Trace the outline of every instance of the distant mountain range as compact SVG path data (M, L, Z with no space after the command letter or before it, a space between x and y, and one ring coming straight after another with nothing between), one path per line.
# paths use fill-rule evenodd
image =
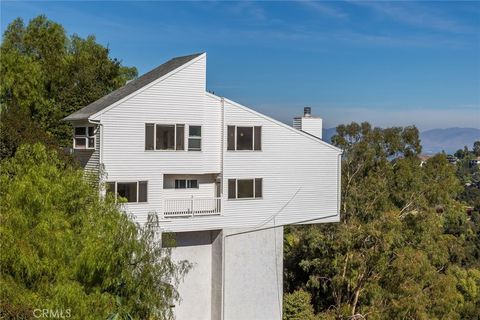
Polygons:
M422 153L429 154L440 152L443 150L448 153L453 153L459 149L463 149L464 146L468 146L469 149L472 149L474 141L480 140L480 129L472 128L449 128L445 129L434 129L421 132L420 136L422 143L423 149Z
M474 142L480 140L480 129L474 128L462 128L454 127L456 128L436 129L427 130L420 133L420 137L423 149L422 148L422 153L427 154L434 154L443 150L448 153L454 153L456 150L461 149L466 145L471 149ZM329 142L331 141L331 137L336 133L335 128L323 129L323 140Z
M336 132L336 128L331 128L325 129L325 127L322 131L322 136L323 140L329 143L331 143L331 139Z

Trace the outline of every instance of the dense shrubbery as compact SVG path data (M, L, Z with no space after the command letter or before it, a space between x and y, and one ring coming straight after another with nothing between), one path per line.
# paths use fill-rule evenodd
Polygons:
M291 293L287 293L284 295L283 314L283 320L314 320L316 319L313 307L311 303L311 294L301 289L299 289Z
M112 199L100 199L98 190L84 179L83 172L70 166L59 160L54 151L47 151L43 145L22 145L13 158L2 162L0 178L0 239L2 247L0 258L0 314L6 318L33 318L34 309L63 310L64 316L68 309L73 319L106 319L109 315L116 314L122 319L129 315L139 319L162 319L168 317L172 301L178 297L173 286L189 267L185 262L175 264L170 259L169 250L160 248L160 243L155 241L155 230L148 225L141 229L124 213L120 211Z

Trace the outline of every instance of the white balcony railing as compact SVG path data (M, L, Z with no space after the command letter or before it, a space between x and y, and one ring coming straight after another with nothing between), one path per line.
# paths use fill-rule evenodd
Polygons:
M169 218L174 217L183 217L200 216L219 215L221 212L221 198L178 198L174 199L164 199L164 216Z

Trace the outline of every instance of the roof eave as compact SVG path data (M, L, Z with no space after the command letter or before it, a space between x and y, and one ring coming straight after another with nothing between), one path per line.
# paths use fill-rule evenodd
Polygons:
M61 120L67 122L84 121L88 121L89 120L89 116L87 115L75 115L75 113L73 113L66 117Z

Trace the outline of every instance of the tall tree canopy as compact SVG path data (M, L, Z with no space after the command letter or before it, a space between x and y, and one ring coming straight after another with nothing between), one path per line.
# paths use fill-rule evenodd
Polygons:
M333 143L344 150L342 165L342 195L341 222L337 224L314 225L306 227L291 227L286 233L285 244L286 290L292 292L301 288L311 293L313 306L321 319L476 319L480 317L480 275L478 249L478 222L468 217L462 204L454 200L461 188L455 173L455 167L447 162L446 155L438 154L422 166L417 156L421 150L417 129L413 127L380 129L372 127L367 123L338 126L336 135L332 139Z
M72 319L106 319L110 315L117 315L120 320L130 316L137 319L166 319L170 314L170 305L179 296L173 286L189 267L186 262L172 263L168 249L160 249L159 241L155 241L155 230L150 227L140 228L126 215L120 211L112 198L101 199L97 189L85 180L82 171L69 166L58 159L55 151L47 151L41 144L21 146L14 157L2 162L0 174L0 239L2 246L0 257L0 319L33 319L35 309L47 309L70 314Z
M120 61L109 57L109 49L97 43L94 36L89 36L85 39L75 35L69 37L61 25L50 20L43 16L38 16L30 21L26 27L20 18L13 21L5 31L0 49L0 98L2 119L0 126L2 133L0 144L2 158L13 155L15 150L23 140L10 140L11 136L23 139L22 131L18 131L18 125L12 124L10 120L18 116L27 119L44 131L45 135L62 146L70 146L71 129L69 125L60 120L67 115L113 91L137 75L136 68L123 67ZM13 112L14 117L6 115ZM25 142L30 140L27 134Z

